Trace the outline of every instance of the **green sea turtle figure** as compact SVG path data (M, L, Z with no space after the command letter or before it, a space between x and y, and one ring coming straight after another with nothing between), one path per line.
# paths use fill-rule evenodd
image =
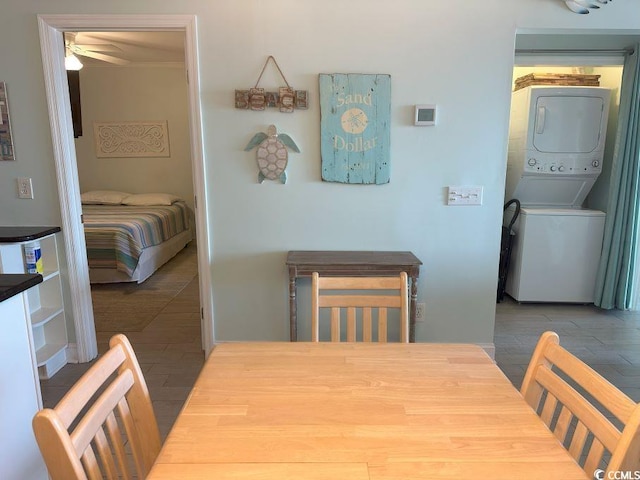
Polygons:
M256 156L259 169L258 182L262 184L265 179L278 180L285 184L287 179L287 175L285 170L288 162L288 154L287 147L298 154L300 150L290 136L284 133L278 134L275 125L269 125L267 133L261 132L254 135L244 150L249 151L258 146Z

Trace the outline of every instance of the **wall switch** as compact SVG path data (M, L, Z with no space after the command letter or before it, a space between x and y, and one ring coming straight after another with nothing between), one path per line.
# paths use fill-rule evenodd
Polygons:
M447 205L482 205L483 190L483 186L448 186Z
M28 177L17 177L18 194L18 198L27 199L34 199L33 192L32 183L32 179Z
M425 303L417 303L416 306L416 321L424 321L425 309Z

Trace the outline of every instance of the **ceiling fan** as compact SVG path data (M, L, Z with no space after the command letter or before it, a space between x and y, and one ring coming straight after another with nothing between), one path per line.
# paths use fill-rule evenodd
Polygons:
M575 13L582 14L588 14L590 9L599 9L601 5L605 5L614 0L594 0L597 2L595 3L590 0L565 0L566 6Z
M79 70L83 65L77 57L86 57L109 63L120 65L128 65L130 61L116 56L107 54L108 53L122 52L122 49L110 43L86 43L80 44L76 43L77 32L64 32L65 46L65 63L67 70Z

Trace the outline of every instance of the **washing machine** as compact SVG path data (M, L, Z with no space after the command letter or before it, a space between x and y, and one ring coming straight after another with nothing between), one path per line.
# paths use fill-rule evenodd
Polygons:
M513 229L515 234L512 244L510 263L505 292L519 302L548 302L593 303L595 284L601 253L605 216L604 212L581 208L602 170L610 95L610 90L598 87L546 86L531 86L514 92L512 98L505 200L517 198L523 207ZM505 223L510 219L508 210L505 214Z
M513 227L514 233L511 255L510 267L505 288L506 293L519 302L540 302L593 303L596 278L601 254L605 219L605 213L597 210L562 208L521 208L520 214ZM504 218L508 218L508 211Z

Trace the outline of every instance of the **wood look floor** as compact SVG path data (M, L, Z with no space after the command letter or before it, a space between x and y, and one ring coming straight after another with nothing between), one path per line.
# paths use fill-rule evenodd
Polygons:
M126 295L128 302L134 295L141 302L154 302L149 308L160 311L140 332L125 332L131 341L144 371L163 438L169 432L203 364L204 356L201 347L196 249L189 246L138 288L125 284L118 287L100 288L100 305L120 302ZM541 333L547 330L555 330L560 336L561 344L588 363L606 378L636 401L640 401L640 312L606 311L587 305L519 304L508 297L497 306L495 332L496 362L514 385L519 388L533 349ZM69 364L50 380L41 382L44 406L53 406L88 367L89 364ZM100 351L105 351L108 340L114 332L108 326L109 322L101 319L101 329L97 333ZM148 293L162 291L161 297ZM158 309L158 302L163 302L162 308Z
M96 317L98 347L100 353L107 351L109 338L118 331L109 326L108 315L115 317L111 325L122 325L122 314L118 313L117 306L136 304L137 310L157 311L153 318L139 331L124 331L134 348L148 385L162 436L166 437L189 393L204 362L204 354L201 348L201 338L199 314L199 296L196 253L196 248L190 245L157 271L151 278L139 285L129 284L115 284L93 287L94 313ZM91 364L68 364L51 379L41 382L44 407L54 406Z

